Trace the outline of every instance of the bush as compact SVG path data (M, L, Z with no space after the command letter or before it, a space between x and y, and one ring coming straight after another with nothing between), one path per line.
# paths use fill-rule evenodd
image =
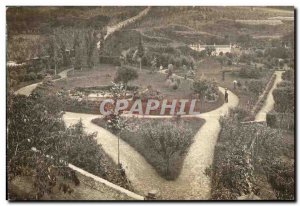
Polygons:
M273 128L279 128L287 130L294 130L294 114L292 113L280 113L272 112L267 114L267 125Z
M120 58L115 56L99 56L99 63L102 64L111 64L117 66L121 66Z
M240 122L244 120L244 119L250 115L250 112L245 109L242 107L237 107L230 110L230 116L234 117L238 122Z
M284 80L283 81L277 84L277 88L282 87L290 87L290 88L294 87L294 86L293 82Z
M295 73L294 75L294 70L291 69L286 71L282 74L282 79L288 81L292 81L293 82L294 81L294 77Z
M250 68L244 67L240 69L239 76L243 78L251 78L258 79L260 77L260 73L261 73L259 69L254 68Z
M37 75L37 79L42 79L47 75L43 72L38 72Z
M117 71L116 76L114 80L116 82L120 82L124 83L126 87L128 82L138 78L138 74L136 70L132 68L128 67L120 67Z
M30 97L20 96L9 96L8 121L8 140L7 144L8 152L8 163L9 161L8 172L9 180L11 180L16 176L28 176L28 169L33 172L34 183L37 185L37 199L42 198L45 193L51 193L51 188L50 184L53 177L49 168L56 167L63 171L66 167L68 163L74 164L94 174L104 178L128 189L131 189L125 177L119 174L116 170L117 167L111 159L109 158L95 139L95 134L85 134L82 123L79 123L67 129L62 119L61 102L57 96L44 96L39 93L33 93ZM46 154L54 158L44 158ZM31 150L35 147L36 153Z
M222 127L215 150L213 165L212 182L212 199L226 199L231 200L236 199L242 195L254 193L264 199L269 198L261 195L260 191L262 183L258 181L262 175L268 178L265 184L270 183L276 195L277 199L287 200L294 199L294 169L292 152L287 154L287 151L293 150L293 144L287 142L283 134L279 130L270 128L256 123L248 124L238 124L231 118L227 118L220 123ZM287 157L288 161L283 161L282 155Z
M31 72L25 75L25 81L32 81L37 79L37 75L33 72Z
M199 94L201 98L207 98L207 100L215 100L215 97L218 97L218 90L217 83L213 80L209 80L204 77L202 77L198 80L193 82L193 89L195 93Z
M267 113L266 118L267 125L270 127L275 128L277 124L276 118L276 114L274 113Z
M160 173L167 179L174 179L178 174L178 170L176 162L180 158L186 153L193 140L193 134L191 130L187 129L187 125L181 124L175 124L166 120L165 122L161 123L148 123L143 126L140 131L141 136L144 138L145 145L150 148L158 154L156 161L159 161L157 166Z
M263 91L264 87L264 82L261 80L250 80L248 83L248 87L249 91L256 95L258 95Z
M47 70L46 73L50 75L54 75L55 74L55 70L51 69Z
M295 96L294 89L289 87L281 87L274 89L272 95L273 93L273 96L275 103L274 107L275 111L280 112L294 112L294 98Z
M127 125L126 129L121 131L120 137L137 150L141 154L145 157L145 158L157 171L161 176L169 180L176 179L180 173L186 152L193 141L193 137L205 121L197 118L183 118L176 118L159 120L148 118L150 119L145 118L141 119L137 118L127 118ZM107 126L106 122L101 118L98 118L91 121L101 127L105 127L111 131Z

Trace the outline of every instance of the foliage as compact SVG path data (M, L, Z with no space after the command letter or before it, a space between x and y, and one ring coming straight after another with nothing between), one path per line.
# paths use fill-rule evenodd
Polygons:
M245 78L254 78L256 79L260 78L261 74L262 73L258 70L260 69L246 67L242 67L239 72L239 76Z
M258 96L263 90L264 88L264 82L261 80L251 80L249 81L247 86L248 86L249 91Z
M267 125L273 128L279 128L287 130L289 130L293 131L295 127L295 121L294 114L292 113L281 113L273 112L267 114Z
M193 87L194 92L200 95L200 98L202 98L206 97L209 100L214 99L216 99L211 97L213 96L218 96L218 89L217 85L215 81L206 79L203 75L201 78L193 82Z
M242 107L238 107L234 108L230 110L230 114L233 118L239 122L243 121L243 119L244 121L246 117L249 117L250 113L249 111Z
M207 55L210 56L212 55L215 50L215 47L213 46L207 46L205 49Z
M273 93L273 96L275 103L274 107L276 111L281 112L294 112L294 107L295 107L294 103L294 99L295 93L294 88L288 87L280 87L275 89L274 88L272 95Z
M292 69L285 71L282 75L282 79L288 81L290 81L294 82L295 71Z
M272 186L278 199L294 199L294 173L293 156L288 155L287 150L293 150L293 145L284 143L287 138L278 130L272 129L262 125L256 124L240 124L229 118L226 118L221 121L222 128L215 151L213 167L212 184L212 199L236 199L241 195L253 193L263 199L265 198L260 191L262 186L257 184L258 177L263 175L267 177L267 180ZM281 157L286 154L288 160L284 161Z
M167 179L173 179L170 167L172 167L173 163L174 156L182 156L188 149L192 142L193 135L191 130L185 129L184 125L175 125L170 122L164 122L161 124L145 124L141 130L141 134L144 138L145 144L159 154L165 163L164 164L164 171L162 171Z
M96 46L97 39L96 38L96 32L94 30L88 29L85 35L85 40L87 56L87 64L89 68L92 68L94 65L93 59L92 58L94 54Z
M117 71L115 79L115 82L122 82L125 86L129 83L128 82L138 78L138 74L136 70L132 68L128 67L120 67Z
M25 81L29 81L36 80L37 79L37 75L33 72L31 72L25 75Z
M198 130L203 125L204 121L197 118L189 118L191 119L183 118L162 119L132 118L127 118L127 127L120 133L120 137L142 154L145 158L157 171L161 176L169 180L173 180L177 178L180 172L186 152L193 141L193 137ZM99 118L92 121L94 123L102 127L106 127L106 122Z
M61 172L65 173L68 163L74 164L94 174L102 177L128 188L130 187L126 178L113 171L116 167L97 143L95 139L95 134L86 134L83 130L83 124L79 123L67 129L63 123L59 97L51 96L44 96L39 93L35 93L29 97L21 96L9 96L8 101L8 140L7 144L8 160L8 170L9 182L17 175L28 175L28 171L34 174L34 180L36 187L36 199L40 199L46 193L51 193L53 188L56 184L56 174L53 174L49 168L61 168Z
M266 118L267 125L270 127L275 128L277 124L276 119L276 114L274 113L267 113Z

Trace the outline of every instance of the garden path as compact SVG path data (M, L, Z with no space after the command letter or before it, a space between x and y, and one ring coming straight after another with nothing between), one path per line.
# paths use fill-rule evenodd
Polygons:
M237 106L239 101L236 95L229 91L229 102L214 110L209 112L197 115L189 115L204 119L206 122L195 135L194 142L189 149L183 164L181 173L177 179L173 181L169 181L162 178L150 164L146 161L144 157L140 154L132 147L122 140L120 140L120 156L121 162L126 172L128 178L131 182L137 193L145 196L149 191L154 189L158 191L159 198L164 199L180 199L189 200L197 199L204 200L210 198L211 182L210 178L204 174L206 168L212 164L213 159L214 149L220 130L219 118L227 113L229 109ZM96 138L98 143L101 144L106 153L117 163L117 137L105 129L93 124L91 120L99 117L99 115L76 113L66 112L63 118L67 126L77 123L81 118L86 131L90 133L97 132ZM17 91L18 94L30 95L33 90L39 83L27 86ZM171 116L155 116L151 115L150 118L171 118ZM65 78L69 69L60 73L61 78ZM219 87L220 91L224 94L224 88Z
M267 98L265 102L263 107L261 109L257 114L255 117L255 121L261 122L266 121L266 114L271 111L274 107L275 101L274 103L273 93L272 95L273 90L278 86L276 85L282 81L282 75L283 71L275 71L276 78L274 82L272 87L267 96Z
M38 85L42 83L43 82L37 82L39 83L32 84L21 88L14 93L16 94L29 96L32 92ZM70 71L74 69L73 68L69 69L63 71L58 74L61 77L58 79L52 80L55 81L66 78L67 76L68 71Z
M158 190L160 198L165 199L210 199L211 182L210 178L204 174L206 168L212 164L215 145L220 131L219 118L227 113L229 109L238 105L238 97L229 91L229 102L224 104L217 109L209 112L192 116L205 119L206 123L202 126L195 136L194 142L191 146L184 161L181 173L177 179L173 181L168 181L162 178L148 162L132 147L122 140L120 140L120 154L121 162L125 170L129 180L130 180L136 192L142 195L146 195L152 189ZM81 119L87 132L97 132L96 138L98 143L101 144L106 153L111 156L114 161L117 162L117 138L108 131L92 123L91 120L100 116L98 115L74 113L66 112L63 118L65 122L68 126L77 122ZM153 116L152 114L151 118L163 118L166 116ZM219 88L222 93L225 92L224 88Z

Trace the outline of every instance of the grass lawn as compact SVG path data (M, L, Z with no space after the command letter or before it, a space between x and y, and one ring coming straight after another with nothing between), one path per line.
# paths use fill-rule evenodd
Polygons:
M60 80L55 82L56 88L59 89L63 88L67 90L71 90L77 87L90 87L104 85L111 85L115 75L117 68L111 65L101 65L89 71L88 69L81 71L69 72L67 79ZM179 88L176 90L168 87L165 83L166 75L159 73L151 73L147 70L142 70L141 72L138 68L138 72L139 78L129 83L131 85L139 86L140 90L145 90L150 84L154 90L159 90L165 98L170 100L175 99L191 99L193 95L192 86L192 82L182 79ZM196 105L196 111L200 111L202 113L210 111L215 109L221 106L224 102L224 97L220 92L220 98L215 102L210 103L206 102L201 103Z
M144 156L147 161L153 166L160 175L168 179L176 179L180 173L187 150L188 151L189 147L186 148L183 154L176 154L172 157L169 170L169 174L166 174L166 162L164 157L155 150L149 146L145 139L141 134L141 129L145 124L150 123L162 124L162 121L170 121L174 124L184 124L186 128L191 130L193 134L192 140L186 140L193 142L193 138L201 127L205 122L205 120L197 118L181 118L179 121L175 118L170 119L132 118L128 118L128 125L129 125L127 129L121 132L120 137L139 152L140 154ZM101 127L106 128L105 120L98 118L91 121Z

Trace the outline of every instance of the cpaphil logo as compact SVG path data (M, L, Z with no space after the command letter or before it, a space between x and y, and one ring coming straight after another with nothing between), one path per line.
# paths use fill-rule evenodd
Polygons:
M140 99L136 99L135 101L131 101L126 99L120 99L116 100L110 99L106 99L100 103L100 113L103 115L109 115L112 113L118 113L121 111L125 111L129 114L149 115L151 112L155 112L160 115L195 115L200 114L200 111L195 111L196 109L197 99L191 99L193 100L185 99L175 99L170 101L166 99L162 100L152 99L148 99L147 101L143 101Z

